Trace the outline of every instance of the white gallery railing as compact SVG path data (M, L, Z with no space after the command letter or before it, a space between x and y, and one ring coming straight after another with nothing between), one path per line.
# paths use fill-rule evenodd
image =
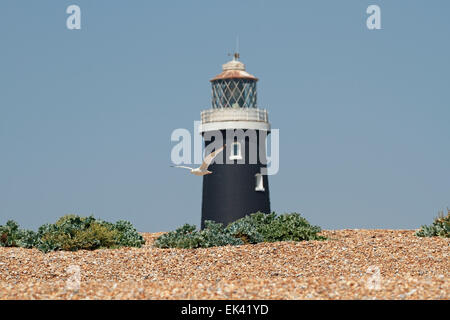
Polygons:
M268 113L265 109L249 108L218 108L216 109L209 109L201 112L201 118L202 124L214 122L229 121L249 121L264 122L268 122Z

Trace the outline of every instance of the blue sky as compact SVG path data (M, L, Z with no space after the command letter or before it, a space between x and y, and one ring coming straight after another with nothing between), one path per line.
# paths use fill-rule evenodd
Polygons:
M173 229L184 223L199 224L201 211L201 179L170 167L171 133L176 128L193 129L193 121L200 119L200 111L210 107L210 78L220 72L239 35L241 57L249 72L258 77L258 105L269 110L272 127L280 129L280 172L269 177L272 207L277 213L299 211L310 221L327 229L356 228L414 228L430 223L437 212L450 205L450 18L450 2L444 0L422 1L341 0L275 1L121 1L1 0L0 9L0 225L12 218L25 227L34 228L68 213L89 214L108 220L126 219L134 223L140 231L156 232ZM72 4L80 5L82 13L82 30L67 30L65 9ZM381 6L382 30L368 31L366 9L371 3Z

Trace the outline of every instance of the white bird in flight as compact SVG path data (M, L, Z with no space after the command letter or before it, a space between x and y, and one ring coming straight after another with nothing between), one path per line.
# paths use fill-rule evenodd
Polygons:
M226 145L225 145L220 148L209 154L209 155L205 156L204 160L200 167L196 168L192 168L192 167L178 165L176 166L170 166L180 168L189 169L191 173L197 176L202 176L213 173L211 171L207 170L209 166L217 155L224 149Z

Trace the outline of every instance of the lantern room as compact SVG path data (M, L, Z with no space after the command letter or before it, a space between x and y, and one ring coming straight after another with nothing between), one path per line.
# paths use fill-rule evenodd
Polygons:
M223 65L222 68L223 72L210 80L212 85L212 109L227 108L257 108L257 95L256 84L258 80L257 78L245 71L245 65L239 61L239 54L234 54L233 60Z

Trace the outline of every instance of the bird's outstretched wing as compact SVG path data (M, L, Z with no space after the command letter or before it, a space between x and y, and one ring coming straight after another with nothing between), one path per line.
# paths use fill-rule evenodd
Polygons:
M224 149L226 145L225 145L220 148L209 154L210 155L205 156L204 160L201 166L200 165L200 170L202 171L206 170L211 163L218 154Z
M190 167L177 165L178 166L170 166L172 167L183 168L191 170L194 169Z

